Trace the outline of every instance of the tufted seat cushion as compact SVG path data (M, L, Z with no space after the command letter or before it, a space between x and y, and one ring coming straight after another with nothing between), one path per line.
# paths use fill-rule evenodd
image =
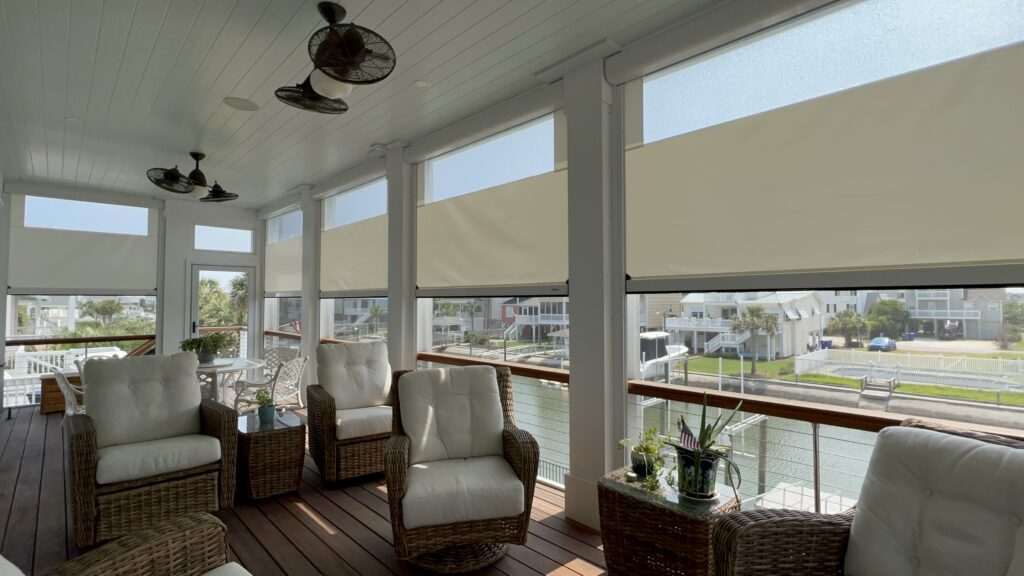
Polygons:
M387 345L381 341L371 343L350 343L320 344L317 349L317 370L318 382L335 400L336 409L349 409L383 405L388 403L391 383L391 370L388 358Z
M430 462L413 465L408 472L408 489L402 501L403 521L405 526L410 529L422 526L447 524L466 521L512 517L524 512L524 487L507 461L498 455L481 457Z
M221 446L218 438L199 434L195 434L100 448L97 453L98 459L96 471L97 485L142 479L214 463L221 459Z
M969 575L974 576L1004 576L1024 573L1024 456L1024 451L923 429L890 427L879 433L862 489L851 531L850 543L845 560L845 573L851 576Z
M336 411L336 436L339 440L383 434L389 434L392 430L392 416L393 410L391 406L372 406L370 407L349 409Z
M88 383L84 392L88 413L95 427L98 448L200 433L200 388L196 373L199 361L193 352L183 352L169 356L151 356L93 359L85 363L83 377Z
M488 366L470 366L410 372L402 375L398 383L401 408L402 427L411 440L410 463L489 456L502 456L502 433L504 422L495 369Z

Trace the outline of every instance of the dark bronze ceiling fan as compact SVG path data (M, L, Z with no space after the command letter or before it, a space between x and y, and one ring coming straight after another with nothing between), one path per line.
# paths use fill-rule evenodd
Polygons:
M182 174L176 164L172 169L160 168L151 168L146 173L149 180L155 185L166 191L178 194L193 194L197 188L206 188L210 190L205 197L199 199L203 202L224 202L239 198L238 194L228 192L215 181L213 186L208 185L206 176L199 167L199 162L207 157L204 153L194 151L189 153L190 157L195 161L195 167L187 176Z

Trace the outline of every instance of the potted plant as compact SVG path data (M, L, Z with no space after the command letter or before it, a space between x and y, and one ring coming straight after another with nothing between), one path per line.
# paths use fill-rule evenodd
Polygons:
M182 351L192 351L196 353L200 362L204 364L208 364L213 362L218 354L229 346L228 335L222 332L214 332L206 335L184 340L180 342L180 347Z
M636 444L630 447L629 439L625 438L620 441L620 448L630 448L630 458L632 470L640 480L649 477L656 477L657 473L664 461L660 453L663 443L659 436L657 427L653 427L644 431Z
M276 409L273 399L269 391L262 389L256 392L254 398L258 405L258 418L261 423L272 423L275 415Z
M707 417L707 395L705 394L698 435L694 435L680 414L678 425L680 433L679 443L669 442L677 451L678 487L679 492L692 498L703 499L714 498L718 465L719 460L724 460L737 475L737 482L733 489L737 489L741 481L739 469L733 461L728 458L724 447L716 443L716 438L734 418L742 405L741 401L723 421L721 413L713 423L709 423Z

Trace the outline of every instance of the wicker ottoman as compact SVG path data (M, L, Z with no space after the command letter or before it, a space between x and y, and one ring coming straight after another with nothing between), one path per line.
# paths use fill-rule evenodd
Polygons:
M662 492L654 493L644 490L639 483L625 482L626 468L621 468L605 476L598 484L601 531L607 565L609 574L697 576L714 574L712 539L714 524L721 515L739 509L739 503L730 492L725 494L721 485L719 488L720 498L707 501L700 501L678 496L675 490L662 483Z
M254 412L238 418L239 439L238 444L238 494L244 498L259 499L297 491L300 486L304 455L306 427L298 415L291 411L276 416L273 423L261 423Z

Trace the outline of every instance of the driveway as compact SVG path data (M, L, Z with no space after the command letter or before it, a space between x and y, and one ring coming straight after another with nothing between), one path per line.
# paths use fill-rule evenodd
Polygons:
M990 340L948 340L921 339L910 341L900 341L896 344L899 350L918 352L927 352L943 354L972 353L990 353L1009 352L999 350L998 345Z

